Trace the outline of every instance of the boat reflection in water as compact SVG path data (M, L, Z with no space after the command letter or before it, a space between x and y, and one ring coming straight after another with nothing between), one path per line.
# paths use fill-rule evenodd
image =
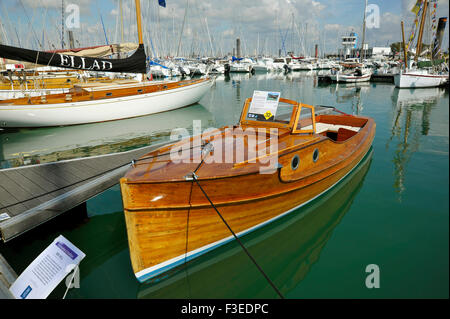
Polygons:
M419 150L421 136L428 136L430 128L430 119L431 111L446 91L440 88L400 89L396 88L393 93L392 97L393 105L393 114L391 134L386 145L386 149L389 149L390 144L394 139L398 141L395 149L393 161L394 165L394 189L398 195L398 201L401 202L403 193L406 189L405 182L406 171L408 163L415 152Z
M361 188L367 172L370 166L373 150L369 150L366 156L354 170L337 185L324 195L292 214L272 223L261 229L247 235L241 239L252 255L285 297L289 297L289 292L297 286L306 276L313 265L318 259L322 250L331 236L334 229L340 222L351 206L354 199ZM232 242L187 263L187 267L181 266L140 286L138 294L138 298L249 298L271 298L275 297L275 293L242 249L236 242Z
M201 120L202 127L214 126L213 115L200 104L195 105L175 110L136 118L98 123L60 127L11 130L0 131L0 168L21 166L22 165L42 163L125 151L169 140L171 131L176 128L187 128L192 133L193 120Z
M352 114L357 115L361 114L363 110L363 106L362 97L365 93L367 95L370 88L370 82L360 82L358 83L338 83L334 86L330 86L330 91L336 95L336 102L339 103L351 102Z

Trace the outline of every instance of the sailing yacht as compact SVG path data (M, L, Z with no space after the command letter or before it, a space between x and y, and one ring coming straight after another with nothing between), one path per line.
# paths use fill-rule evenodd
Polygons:
M440 18L433 43L432 59L419 61L421 54L423 32L428 10L429 1L427 0L422 2L418 11L417 12L417 20L421 11L421 15L419 33L416 48L415 57L414 61L408 61L407 54L408 50L403 37L403 48L405 56L405 70L401 69L399 73L394 76L394 83L397 88L415 88L438 87L443 85L448 82L449 77L448 70L448 66L443 61L438 59L440 52L440 48L447 18ZM402 34L404 34L403 27L403 21L402 24ZM406 63L409 63L408 67L406 67Z
M116 80L105 83L101 81L75 85L68 92L4 100L0 101L0 127L42 127L70 125L101 122L142 116L171 110L197 103L211 88L214 80L209 77L193 80L161 82L146 81L145 76L147 71L145 50L143 43L140 8L140 0L135 0L139 45L138 49L130 57L123 59L103 59L54 53L41 52L0 45L0 57L31 62L43 65L50 65L73 69L90 70L108 72L142 73L142 81Z

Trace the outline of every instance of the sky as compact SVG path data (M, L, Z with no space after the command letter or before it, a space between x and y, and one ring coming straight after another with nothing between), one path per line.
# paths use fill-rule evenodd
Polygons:
M314 44L318 44L320 53L332 53L341 47L341 37L353 31L361 35L364 14L365 0L254 0L250 1L234 0L166 0L166 8L158 6L158 0L141 0L144 40L148 54L156 56L197 54L223 56L232 51L235 46L236 38L240 38L242 53L247 55L262 54L278 54L280 49L283 53L291 51L298 55L313 55ZM117 43L122 41L119 4L120 0L0 0L0 41L12 45L35 49L58 49L62 47L61 37L62 1L67 9L74 3L79 9L80 25L71 29L73 33L78 47ZM410 11L416 0L368 0L368 5L379 9L379 26L366 28L365 42L371 46L386 46L401 39L400 21L405 21L405 34L409 35L415 15ZM122 0L123 42L137 42L137 33L134 0ZM449 0L438 0L437 17L448 16ZM448 25L445 36L444 48L448 49ZM65 20L71 17L72 11L64 12ZM431 38L431 33L427 33L425 39ZM375 11L367 13L373 18ZM69 44L65 33L65 46Z

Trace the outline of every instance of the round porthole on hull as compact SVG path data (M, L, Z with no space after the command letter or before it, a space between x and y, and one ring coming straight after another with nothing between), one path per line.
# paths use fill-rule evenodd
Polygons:
M291 166L292 170L296 170L298 168L299 164L299 162L300 160L298 155L296 155L292 158L291 162Z
M313 161L316 162L317 162L317 161L319 157L319 150L316 148L313 153Z

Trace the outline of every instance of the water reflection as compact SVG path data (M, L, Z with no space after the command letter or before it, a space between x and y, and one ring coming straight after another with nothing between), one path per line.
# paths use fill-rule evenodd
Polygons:
M392 160L394 165L394 188L398 196L398 201L401 202L403 193L406 189L405 184L405 179L407 166L413 154L419 149L421 136L428 135L430 128L430 119L431 111L438 101L443 95L445 91L439 88L425 88L416 90L400 89L395 89L392 96L393 106L393 119L390 137L386 144L386 149L389 149L391 142L395 139L397 142L395 149L394 156Z
M322 251L333 232L351 206L354 199L362 185L365 176L371 164L372 150L358 166L358 167L337 186L323 197L289 216L244 237L243 241L248 249L282 293L286 296L306 277L311 268L317 261ZM275 298L275 293L236 243L231 243L193 261L189 263L187 268L182 266L175 270L160 281L141 285L138 294L138 298L246 298L250 296L257 298Z
M201 120L203 125L214 126L212 113L199 104L188 107L142 117L117 121L60 127L12 130L0 132L0 168L19 166L23 165L50 162L67 159L106 154L124 151L168 140L172 129L179 127L192 129L193 120Z
M360 83L343 83L345 84L338 83L334 84L330 84L330 92L336 96L336 103L340 104L342 103L351 102L352 115L360 115L364 109L362 99L363 93L366 94L370 89L370 82L362 82Z

